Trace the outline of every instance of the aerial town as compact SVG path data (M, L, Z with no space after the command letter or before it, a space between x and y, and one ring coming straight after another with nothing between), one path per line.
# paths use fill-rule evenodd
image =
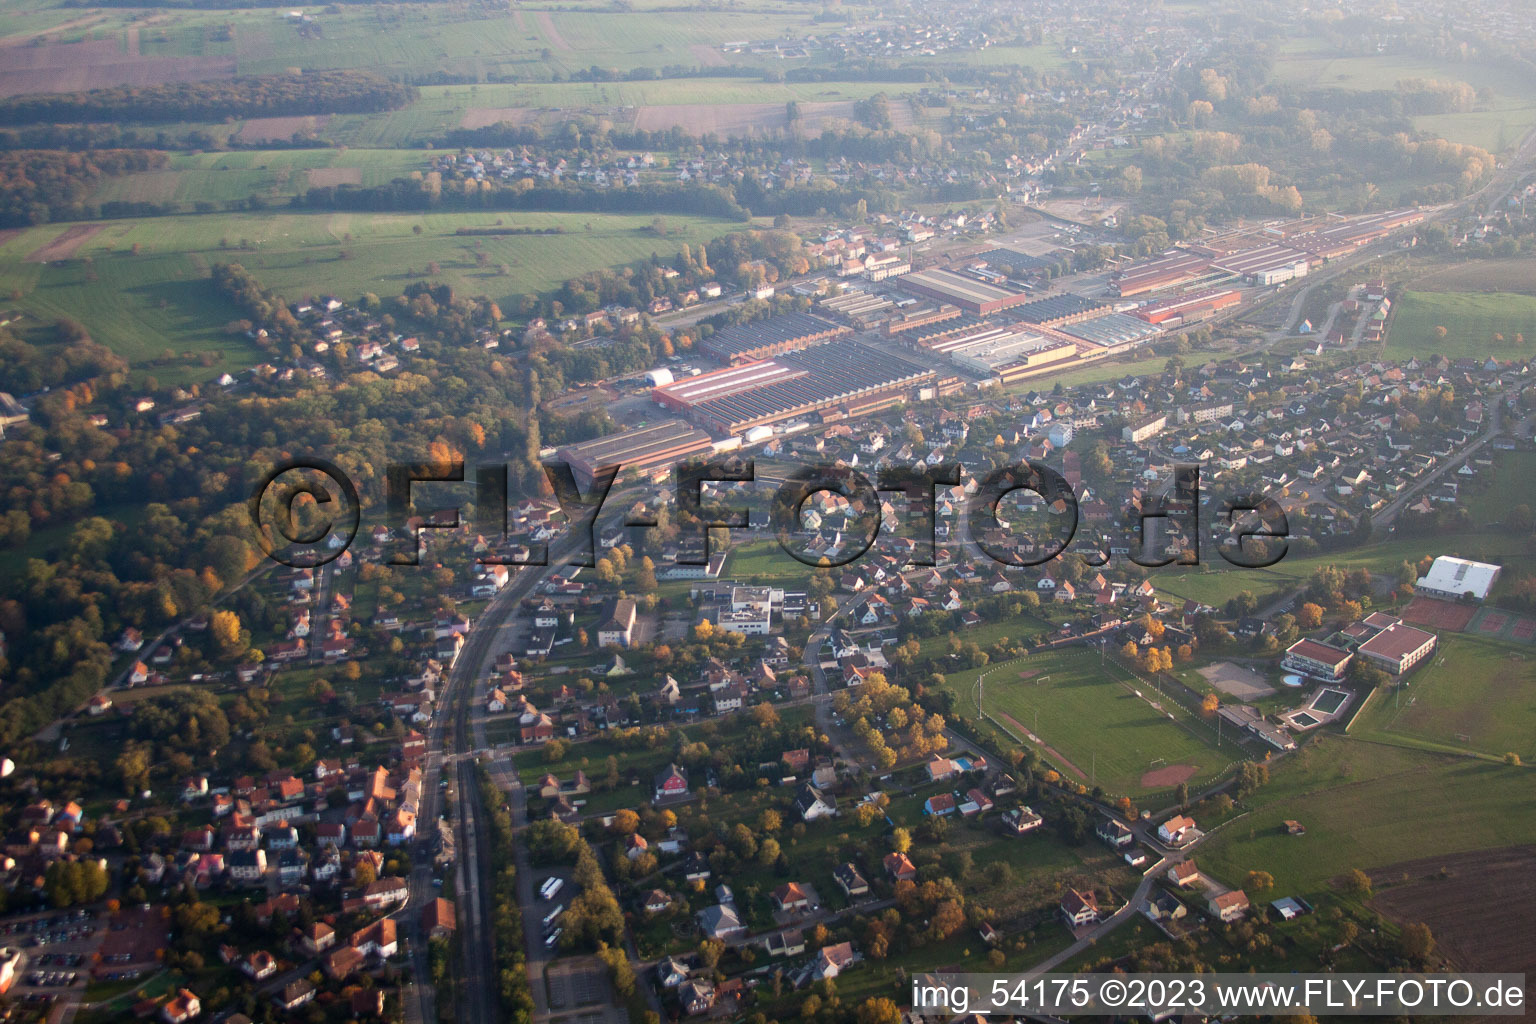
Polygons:
M1348 3L1303 14L1217 3L1122 12L1110 4L767 5L759 12L686 4L693 27L636 4L343 5L321 10L52 4L4 22L0 69L0 448L7 466L0 520L0 1017L9 1021L319 1022L920 1024L908 984L930 974L1529 972L1536 659L1536 204L1530 12L1516 4Z

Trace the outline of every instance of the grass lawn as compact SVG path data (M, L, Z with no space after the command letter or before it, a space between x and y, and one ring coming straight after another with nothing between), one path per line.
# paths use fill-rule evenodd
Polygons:
M1202 869L1230 884L1239 884L1249 870L1265 870L1275 877L1277 894L1312 896L1326 890L1331 879L1352 868L1370 869L1420 858L1529 842L1536 824L1536 810L1531 801L1532 769L1400 748L1353 737L1325 736L1313 741L1272 769L1272 781L1249 799L1253 811L1234 819L1203 844L1198 858ZM1308 828L1306 837L1284 835L1281 821L1299 819ZM1433 819L1422 827L1410 826L1419 817Z
M1469 357L1481 359L1490 356L1499 359L1528 358L1536 340L1536 297L1504 293L1471 293L1406 291L1397 305L1385 348L1388 358L1403 360L1416 356L1439 354L1451 359ZM1442 338L1437 336L1436 327L1444 327L1448 333ZM1523 335L1526 341L1519 343L1516 335ZM1503 334L1502 342L1495 339L1495 334Z
M1283 561L1273 568L1259 569L1238 569L1217 557L1199 569L1173 566L1152 570L1149 577L1158 592L1183 600L1191 600L1219 609L1228 601L1245 591L1251 592L1263 604L1296 585L1299 580L1287 570L1289 562Z
M1412 737L1448 749L1467 749L1495 756L1514 751L1526 761L1536 760L1536 647L1462 634L1446 634L1432 662L1411 674L1400 693L1379 696L1352 733L1365 738Z
M1148 787L1141 782L1145 772L1164 765L1191 765L1195 769L1191 784L1211 778L1225 770L1237 753L1218 749L1204 737L1209 733L1203 723L1192 722L1172 700L1163 700L1161 712L1133 691L1139 688L1153 700L1158 694L1131 680L1113 663L1100 664L1098 656L1082 648L1027 656L990 670L985 682L985 711L1005 722L1015 734L1033 731L1056 756L1045 750L1046 760L1061 764L1069 778L1135 798L1172 787ZM978 673L974 670L948 676L948 683L969 713L973 709L973 684ZM1168 719L1169 712L1179 716L1177 723Z
M153 374L164 385L211 379L226 371L239 371L265 357L247 337L225 333L222 327L241 313L220 297L207 281L207 262L188 253L103 257L87 266L78 261L44 264L19 261L0 251L0 290L20 289L24 297L14 306L44 324L67 316L85 325L94 339L127 358L137 371ZM200 357L205 354L211 359L205 367Z
M1520 504L1536 505L1536 495L1532 492L1531 481L1536 478L1536 451L1495 451L1491 468L1473 466L1480 472L1473 482L1477 487L1463 487L1459 493L1459 505L1467 510L1474 524L1485 527L1503 522L1511 509Z

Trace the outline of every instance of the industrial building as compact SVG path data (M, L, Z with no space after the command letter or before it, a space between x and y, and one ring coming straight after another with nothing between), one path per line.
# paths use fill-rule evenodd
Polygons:
M1418 210L1397 210L1359 216L1323 228L1289 237L1286 242L1287 246L1307 252L1317 260L1327 260L1346 255L1365 245L1382 238L1399 228L1423 222L1424 214Z
M968 370L985 374L994 374L1003 368L1018 363L1036 367L1076 355L1076 348L1074 344L1021 327L1001 327L968 336L961 340L934 346L934 351L946 354L956 365Z
M1012 277L1022 277L1032 272L1045 270L1056 265L1051 261L1006 248L994 248L976 254L966 260L967 264L981 264L1004 273Z
M615 467L645 473L668 467L690 456L712 451L715 443L709 434L680 420L670 419L646 427L610 435L557 449L557 457L571 466L578 484L584 491L599 472Z
M1152 259L1139 262L1113 275L1109 287L1119 297L1128 297L1176 287L1193 282L1203 277L1210 271L1210 258L1181 250L1175 250Z
M652 392L658 402L684 413L699 426L719 434L738 434L757 426L770 425L813 415L827 421L869 413L918 396L937 385L936 372L850 340L843 340L694 378Z
M1111 353L1122 351L1139 345L1161 333L1160 328L1143 320L1121 313L1112 313L1075 323L1064 325L1057 328L1060 333L1103 347Z
M1075 323L1095 317L1109 311L1109 305L1066 292L1062 292L1033 300L1016 308L1012 315L1022 322L1049 327Z
M849 324L857 329L867 330L885 321L895 314L898 306L888 298L861 291L850 291L843 294L826 298L816 304L820 312Z
M1206 318L1223 309L1238 305L1241 301L1241 295L1236 289L1205 289L1146 304L1132 311L1132 315L1150 324L1171 326Z
M1234 251L1212 258L1212 269L1243 278L1256 286L1270 286L1305 276L1310 266L1310 259L1307 253L1288 246L1269 244Z
M891 336L928 327L964 316L959 307L945 303L935 305L929 304L917 304L901 312L885 324L885 334Z
M725 363L735 363L758 359L807 348L851 333L851 328L807 313L792 312L721 329L698 341L697 349Z
M906 291L952 304L974 315L986 315L1030 302L1029 293L985 282L973 276L947 269L930 269L902 276L898 286Z
M760 360L736 365L709 373L686 378L667 386L656 387L652 391L652 400L671 411L686 414L701 403L730 396L748 390L806 375L805 371L776 360Z

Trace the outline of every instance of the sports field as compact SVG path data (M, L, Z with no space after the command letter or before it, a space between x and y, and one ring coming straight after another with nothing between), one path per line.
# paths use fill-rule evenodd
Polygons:
M1536 297L1506 293L1407 292L1402 295L1394 312L1384 352L1389 358L1406 360L1411 357L1438 354L1452 359L1465 357L1501 359L1528 358L1536 348ZM1443 338L1436 329L1445 327Z
M1410 674L1400 691L1378 696L1352 732L1363 737L1416 740L1448 750L1466 750L1497 757L1512 751L1525 760L1536 760L1536 647L1482 636L1474 630L1466 634L1443 634L1433 661Z
M1096 652L1077 649L1037 654L988 668L983 690L984 710L1018 736L1033 732L1042 742L1042 755L1072 780L1136 798L1173 789L1175 773L1193 785L1216 776L1240 755L1237 748L1216 750L1213 733L1194 722L1176 704L1132 679L1110 661L1102 665ZM951 674L947 680L967 715L974 715L974 686L978 671Z

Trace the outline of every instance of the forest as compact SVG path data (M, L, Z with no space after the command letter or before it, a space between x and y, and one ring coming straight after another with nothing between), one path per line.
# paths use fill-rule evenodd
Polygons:
M0 99L0 124L20 125L49 122L128 121L162 123L219 121L231 117L291 116L330 113L370 113L401 108L417 99L417 89L366 71L329 71L298 75L258 76L135 87L124 86L68 93L29 94Z

